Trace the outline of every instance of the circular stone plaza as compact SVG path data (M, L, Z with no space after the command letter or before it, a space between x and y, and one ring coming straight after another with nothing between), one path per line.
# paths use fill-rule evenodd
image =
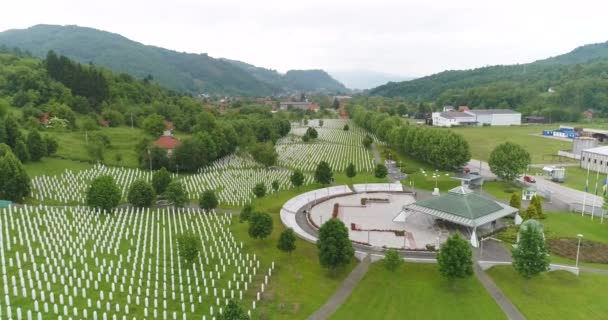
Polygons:
M477 237L493 231L498 219L517 214L517 209L484 197L463 185L438 196L424 195L404 190L400 183L381 183L377 184L355 184L351 190L347 185L335 186L315 190L296 196L285 203L281 210L281 219L284 225L293 229L298 236L311 242L316 242L318 228L325 222L333 218L341 220L348 229L350 239L357 248L374 248L380 250L388 248L411 250L433 250L440 247L451 233L459 232L469 239L474 247L478 246Z

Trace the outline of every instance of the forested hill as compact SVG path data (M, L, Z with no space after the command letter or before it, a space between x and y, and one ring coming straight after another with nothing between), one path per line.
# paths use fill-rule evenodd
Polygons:
M328 93L342 93L350 91L346 87L323 70L290 70L285 74L281 74L275 70L258 67L244 62L234 60L222 59L245 70L255 77L259 80L265 82L271 86L280 88L283 92L300 91Z
M120 35L95 29L75 26L37 25L27 29L11 30L0 32L0 46L15 47L31 52L35 56L42 58L51 50L84 64L92 63L114 71L126 73L141 79L150 76L161 85L174 90L196 94L201 93L237 95L269 95L285 92L285 90L300 91L305 88L280 83L283 77L279 77L280 82L268 81L259 77L253 72L224 59L217 59L204 54L195 54L178 52L158 47L145 45L128 39ZM310 87L321 90L326 84L322 78L318 85Z
M574 115L586 109L595 109L608 114L608 44L598 44L578 48L567 54L527 64L485 67L471 70L447 71L409 81L389 83L370 90L370 94L391 97L402 97L409 100L422 101L434 101L438 104L467 105L476 107L517 109L527 114L542 114L548 112L568 112Z

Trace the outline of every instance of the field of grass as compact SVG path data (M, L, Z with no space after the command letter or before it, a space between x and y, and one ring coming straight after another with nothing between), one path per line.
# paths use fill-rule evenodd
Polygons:
M107 135L111 141L111 145L106 150L104 156L104 162L109 165L117 165L134 168L138 166L137 155L135 151L135 146L144 135L143 130L136 128L132 129L129 127L119 127L117 128L102 128L98 131ZM57 139L59 144L59 148L57 152L57 156L69 159L88 161L92 160L86 149L87 138L84 132L80 131L68 131L50 130L45 133ZM117 161L117 155L122 157L122 161Z
M267 289L258 305L257 313L260 319L305 319L325 303L325 302L335 291L354 266L355 262L339 272L336 276L329 275L327 270L322 268L318 261L317 250L315 245L297 238L296 249L291 255L279 251L276 246L279 235L285 228L280 221L279 212L283 204L293 196L322 186L316 185L311 185L281 192L254 200L253 204L256 209L268 212L272 216L274 225L273 232L269 238L262 240L252 240L247 233L247 223L238 223L238 216L234 216L232 230L237 240L243 241L245 249L256 253L263 262L275 261L275 271Z
M66 169L73 171L78 171L90 169L94 166L89 163L77 161L55 158L50 158L46 157L41 160L43 161L35 162L29 162L24 165L25 169L30 177L42 175L56 175L64 173Z
M566 177L563 185L577 190L584 191L587 177L587 170L579 167L566 167ZM606 174L601 174L597 175L597 172L590 171L589 176L589 192L594 194L595 190L596 180L597 182L598 190L598 194L601 194L603 192L602 187L603 181L607 178Z
M380 261L371 265L368 272L346 301L330 319L506 319L502 311L489 295L476 278L472 277L459 282L455 289L437 272L437 265L431 264L423 264L407 263L395 272L388 271Z
M521 187L517 185L500 181L486 181L483 185L483 191L488 193L500 200L509 200L514 192L518 192L521 196Z
M608 285L608 276L582 272L578 277L565 271L546 272L530 280L528 293L524 291L525 286L523 278L516 273L511 266L501 266L490 269L488 273L505 294L528 319L606 319L608 314L608 305L603 300L605 289Z
M553 125L493 127L478 127L456 128L450 129L456 132L461 133L469 143L472 155L472 158L487 161L493 149L501 143L509 141L523 146L530 154L532 158L532 163L554 163L558 160L553 156L556 156L558 150L568 150L572 148L572 143L564 141L536 136L531 134L541 134L543 130L554 129L560 126L555 124Z

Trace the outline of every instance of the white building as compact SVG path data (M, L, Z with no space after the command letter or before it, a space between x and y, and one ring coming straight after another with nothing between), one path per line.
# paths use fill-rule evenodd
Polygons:
M475 125L475 117L469 114L463 112L449 111L444 112L432 112L432 120L433 126L443 127L460 126L471 125Z
M608 146L604 146L600 147L592 148L581 151L580 167L586 170L588 169L591 171L598 171L601 173L608 173Z
M501 126L516 125L521 125L521 113L508 109L474 109L463 112L475 117L478 126L479 125Z

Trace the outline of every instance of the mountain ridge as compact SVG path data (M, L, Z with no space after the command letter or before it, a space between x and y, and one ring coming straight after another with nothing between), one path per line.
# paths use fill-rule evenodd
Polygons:
M123 72L142 79L150 75L160 84L174 90L195 94L202 93L238 95L269 95L286 93L284 84L263 81L256 77L252 72L237 65L231 60L212 57L205 53L186 53L155 46L143 44L125 37L119 34L88 27L72 25L61 26L57 25L39 24L26 29L12 29L0 33L0 45L26 50L39 57L44 58L47 52L51 50L82 63L93 63L117 72ZM302 88L287 88L299 92Z

